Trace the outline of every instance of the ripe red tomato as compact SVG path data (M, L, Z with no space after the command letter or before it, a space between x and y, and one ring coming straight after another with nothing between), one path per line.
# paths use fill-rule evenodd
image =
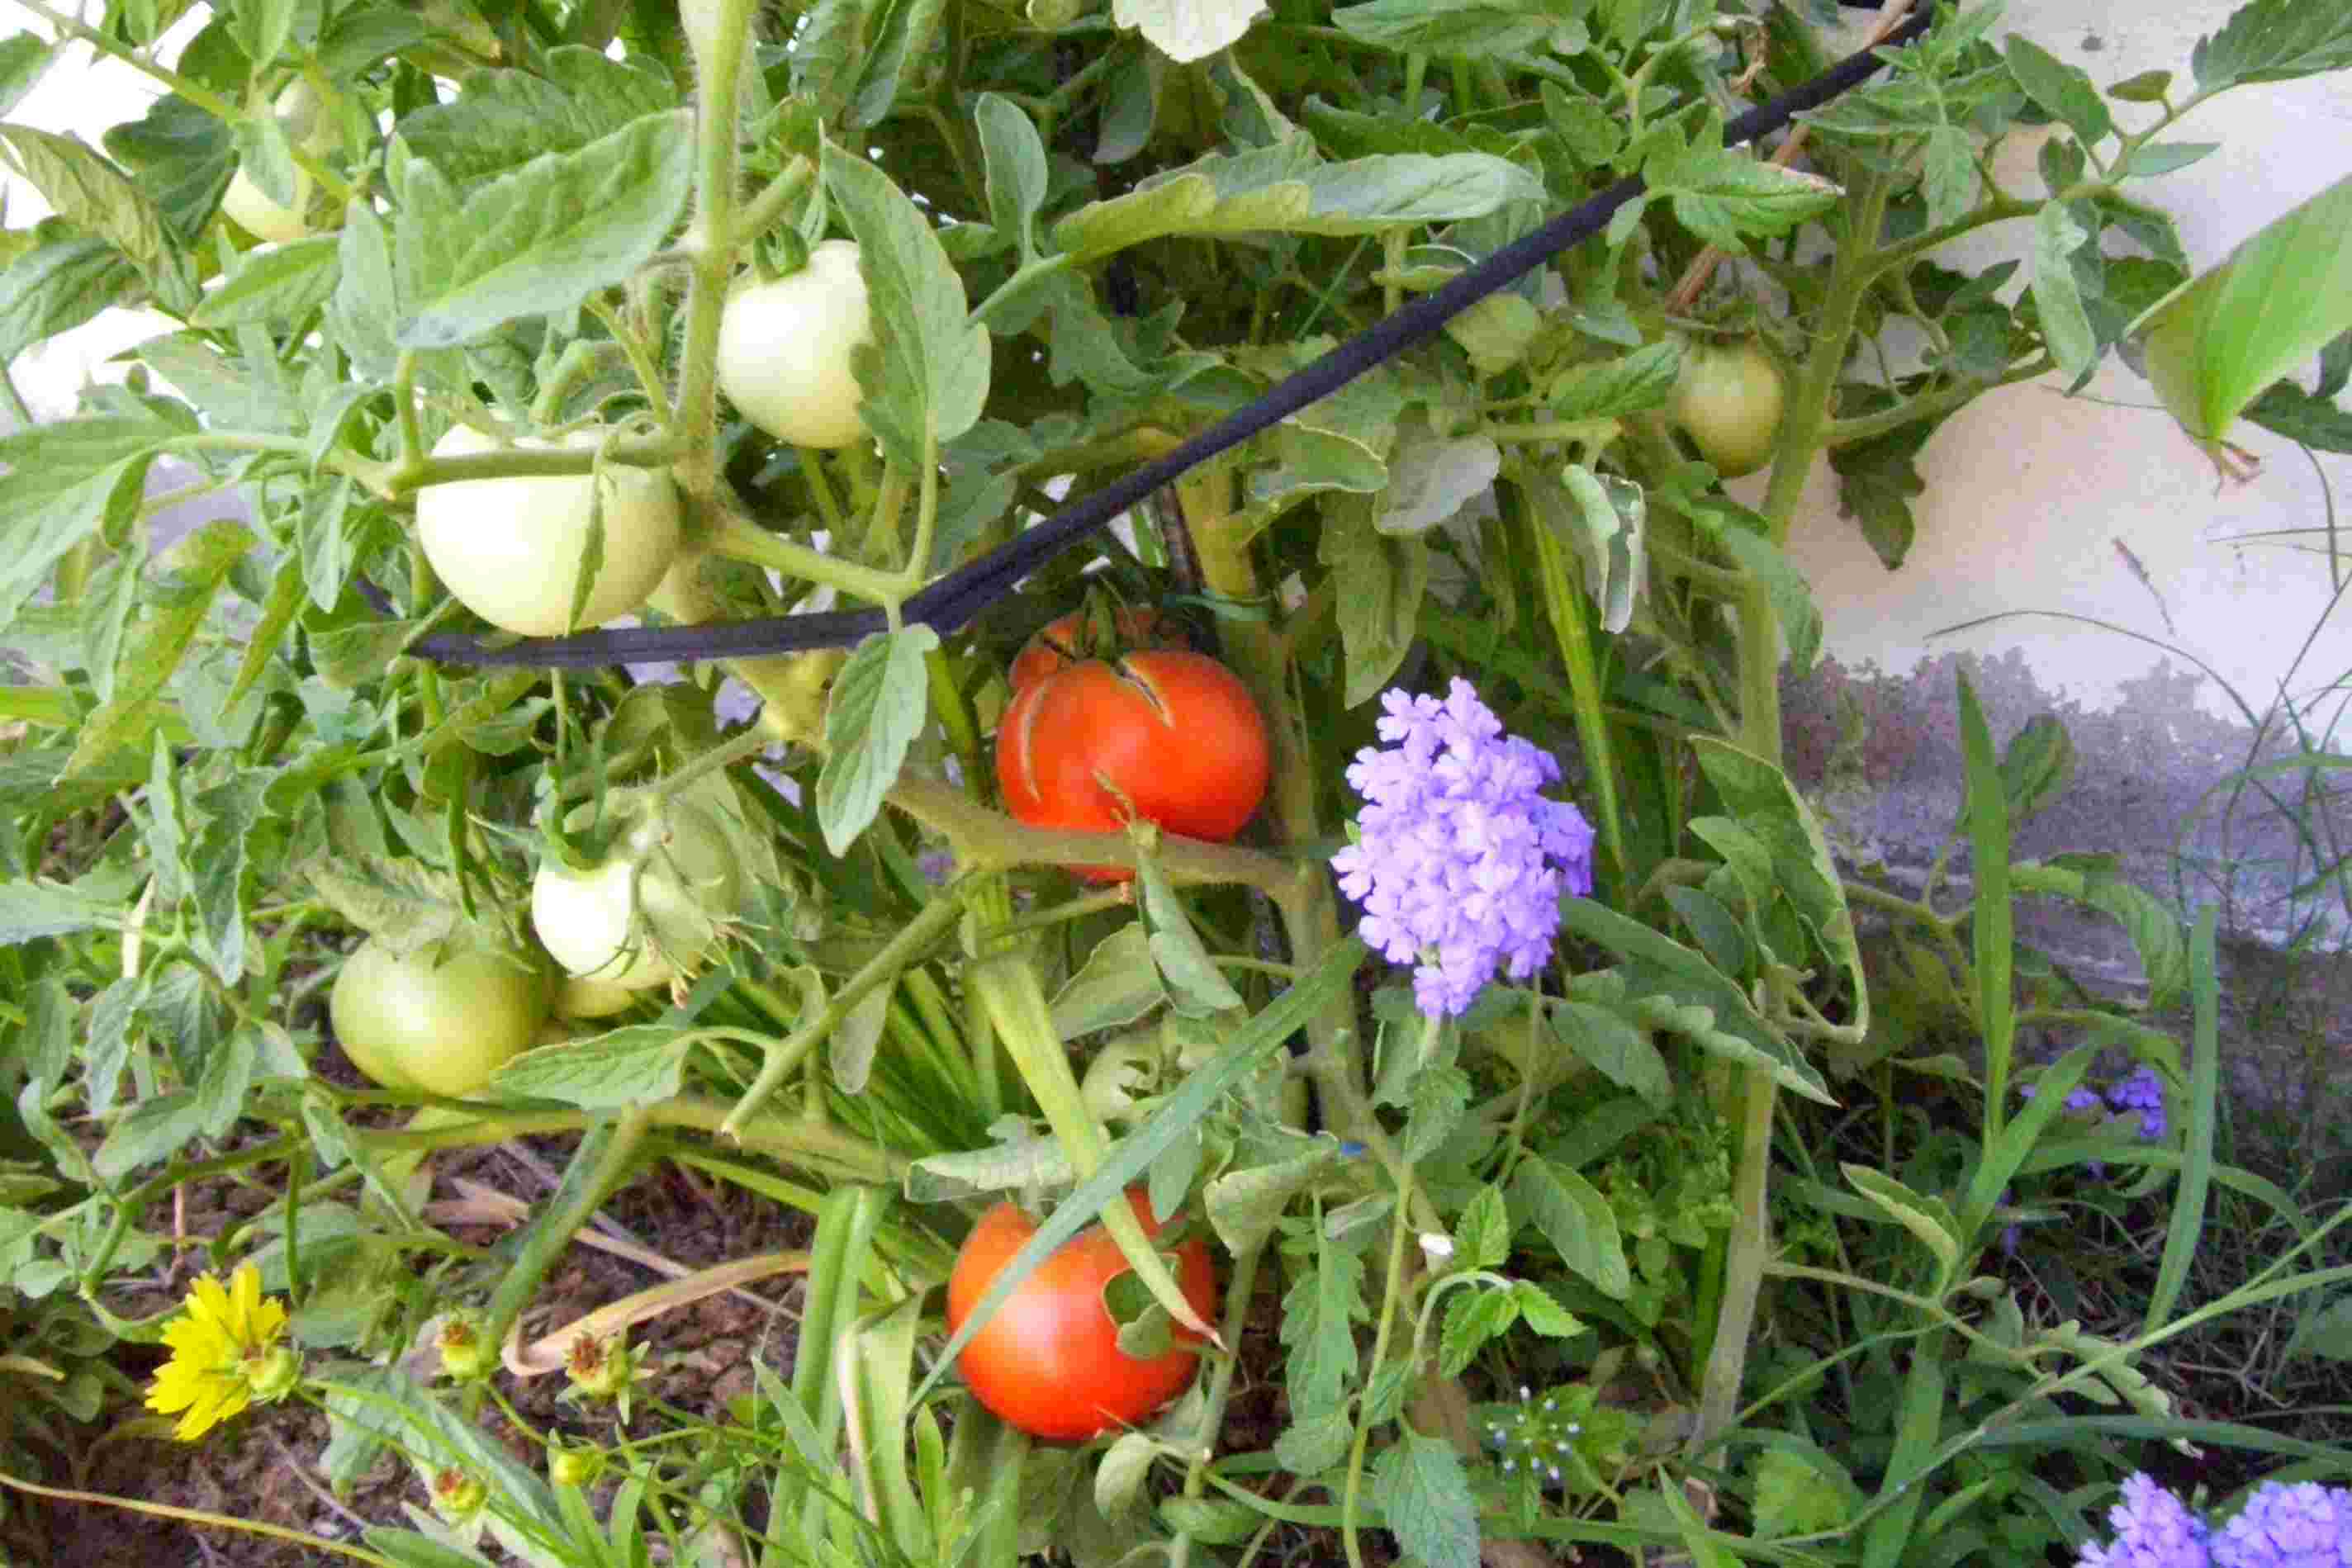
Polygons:
M1097 1223L1077 1233L1021 1284L961 1353L958 1367L981 1403L1009 1424L1037 1437L1080 1442L1148 1416L1181 1392L1195 1372L1199 1337L1177 1327L1175 1347L1150 1361L1132 1359L1117 1346L1118 1323L1104 1301L1104 1289L1130 1268L1108 1232ZM949 1282L947 1322L950 1333L959 1331L1003 1268L1036 1231L1036 1224L1012 1203L1002 1203L984 1214L962 1246ZM1195 1235L1178 1249L1174 1273L1186 1300L1204 1320L1217 1311L1216 1278L1205 1241ZM1128 1198L1148 1234L1158 1235L1144 1188L1129 1188Z
M1105 831L1121 827L1132 814L1176 834L1218 841L1230 839L1257 809L1270 777L1270 750L1264 719L1240 679L1215 660L1186 650L1151 650L1128 654L1118 664L1086 660L1049 673L1019 692L1005 712L997 737L996 773L1008 810L1030 826ZM1123 868L1097 867L1081 871L1099 881L1129 875Z
M1006 674L1009 686L1016 694L1044 676L1098 652L1089 646L1091 633L1087 612L1081 611L1058 617L1033 636L1013 661ZM1160 612L1150 606L1121 606L1114 612L1111 623L1118 642L1131 648L1159 643Z

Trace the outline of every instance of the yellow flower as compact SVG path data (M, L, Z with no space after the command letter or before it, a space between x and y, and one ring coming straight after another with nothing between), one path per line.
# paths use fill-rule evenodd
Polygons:
M287 1329L287 1313L281 1301L260 1295L258 1271L249 1263L238 1267L226 1288L215 1275L206 1273L192 1285L184 1314L163 1326L163 1338L173 1355L153 1375L145 1404L158 1413L184 1412L173 1434L178 1440L191 1441L246 1408L256 1398L273 1402L292 1389L298 1364L290 1350L278 1346Z

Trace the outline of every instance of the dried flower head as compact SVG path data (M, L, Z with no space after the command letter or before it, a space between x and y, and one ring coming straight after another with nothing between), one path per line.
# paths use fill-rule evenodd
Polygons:
M1593 829L1575 806L1545 799L1538 790L1561 777L1557 760L1525 739L1507 735L1468 682L1456 678L1444 700L1392 690L1383 695L1379 734L1390 746L1360 750L1348 780L1367 801L1356 825L1356 841L1333 857L1341 890L1364 911L1359 933L1394 963L1415 963L1416 1002L1426 1016L1459 1015L1498 969L1524 980L1549 958L1559 922L1559 899L1563 891L1581 896L1591 890Z

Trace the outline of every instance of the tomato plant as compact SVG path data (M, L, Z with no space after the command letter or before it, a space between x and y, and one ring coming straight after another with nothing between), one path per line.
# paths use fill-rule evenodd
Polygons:
M1098 1224L1085 1228L1039 1265L965 1345L957 1365L977 1398L1000 1418L1034 1436L1059 1441L1082 1441L1145 1418L1181 1391L1195 1371L1198 1337L1178 1329L1176 1346L1148 1361L1130 1357L1117 1343L1119 1325L1104 1300L1104 1289L1130 1268L1111 1236ZM1034 1219L1008 1202L984 1213L962 1246L950 1278L947 1322L950 1333L959 1332L1001 1270L1038 1228ZM1175 1271L1185 1299L1204 1319L1213 1314L1218 1301L1214 1270L1205 1241L1195 1235L1177 1249ZM1159 1235L1145 1192L1130 1188L1128 1200L1148 1234Z
M813 247L803 269L772 281L745 280L729 297L720 326L716 363L720 388L751 422L775 438L801 446L827 449L847 446L865 434L858 413L862 395L851 361L854 350L873 340L871 312L856 243L830 239Z
M1187 650L1150 650L1129 654L1116 664L1090 659L1049 672L1020 690L1003 715L997 739L996 772L1007 808L1017 819L1035 826L1097 831L1118 828L1133 815L1185 836L1220 841L1232 838L1257 809L1270 777L1270 748L1264 718L1240 679L1214 659Z
M308 171L297 167L292 204L282 204L262 189L241 164L221 197L221 211L248 233L263 242L285 243L300 239L308 235L307 213L314 183ZM290 141L309 147L316 135L320 107L316 93L305 82L298 81L282 91L273 107Z
M1689 436L1701 455L1725 477L1738 477L1757 471L1769 460L1779 434L1785 391L1778 368L1761 347L1751 340L1723 348L1695 345L1686 350L1682 370L1669 405L1669 419Z
M443 483L420 491L416 505L417 533L429 563L451 593L481 618L500 629L524 635L553 635L571 630L574 584L591 531L595 485L602 482L603 559L578 622L589 627L639 608L663 577L678 548L680 517L676 488L666 473L613 464L602 476L517 476ZM462 423L455 426L435 445L436 457L497 451L493 439ZM604 433L593 429L575 433L562 444L577 449L594 448ZM526 439L514 444L524 450L546 450L551 444Z
M625 830L612 856L593 867L575 871L551 860L542 865L532 883L531 919L541 942L569 976L595 983L589 990L564 989L559 1004L574 1010L572 1016L594 1017L620 1009L611 988L627 992L662 985L696 965L716 939L719 925L734 913L741 888L739 862L721 828L692 805L674 801Z
M1113 646L1097 646L1093 643L1097 630L1087 611L1074 612L1055 619L1028 639L1007 670L1007 685L1016 694L1046 675L1088 657L1112 657L1128 649L1154 645L1160 641L1160 614L1150 606L1120 606L1112 613L1110 629Z
M461 939L434 944L404 956L373 936L346 958L331 993L330 1014L338 1042L355 1066L384 1088L422 1091L459 1098L479 1089L507 1060L535 1043L548 1017L551 990L547 977L511 954Z

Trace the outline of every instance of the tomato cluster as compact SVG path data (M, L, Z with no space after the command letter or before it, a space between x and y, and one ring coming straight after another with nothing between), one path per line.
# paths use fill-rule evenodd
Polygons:
M1012 669L1014 695L1003 716L997 737L996 771L1007 810L1025 824L1063 830L1109 831L1139 818L1171 832L1217 842L1231 839L1257 810L1270 778L1270 748L1264 718L1241 679L1212 657L1180 648L1144 648L1113 660L1076 658L1076 616L1055 622L1023 652ZM1150 611L1121 612L1139 636L1153 629ZM1130 874L1119 867L1089 867L1080 873L1097 880L1116 880Z
M1178 1327L1175 1346L1150 1360L1128 1356L1118 1345L1118 1324L1105 1302L1104 1291L1130 1267L1109 1233L1098 1224L1084 1229L1053 1254L1019 1285L961 1351L958 1367L981 1403L1007 1423L1035 1437L1080 1442L1144 1419L1181 1392L1195 1372L1199 1337ZM963 1245L950 1278L947 1322L950 1333L960 1331L1003 1267L1036 1232L1036 1223L1008 1202L983 1215ZM1216 1278L1205 1241L1195 1235L1176 1249L1174 1271L1186 1301L1205 1320L1217 1310ZM1129 1201L1149 1236L1161 1232L1140 1187L1129 1191Z

